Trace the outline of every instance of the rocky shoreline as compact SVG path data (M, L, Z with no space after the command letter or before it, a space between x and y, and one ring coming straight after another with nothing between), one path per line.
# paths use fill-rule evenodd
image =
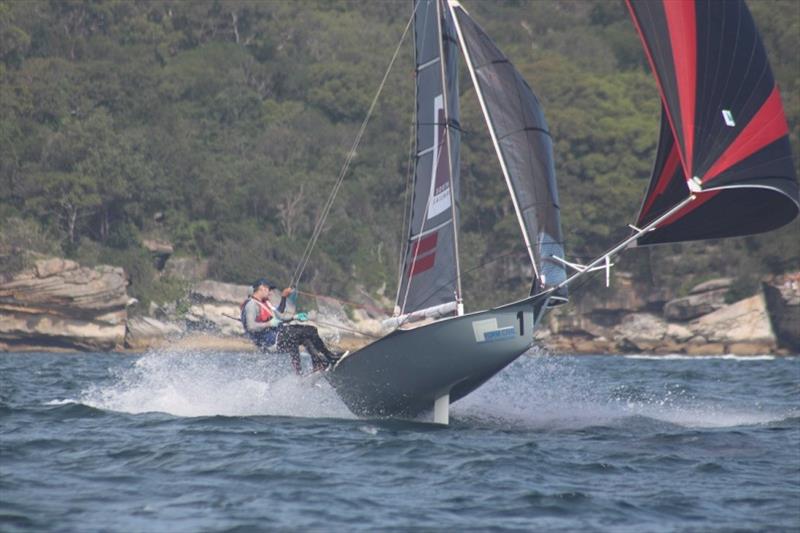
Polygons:
M253 350L252 345L242 335L238 321L239 305L247 296L247 286L193 279L205 272L201 263L170 258L164 271L186 278L189 289L185 301L150 306L146 313L134 307L138 303L128 296L126 275L121 268L107 266L87 267L61 258L40 258L20 273L0 276L0 351L141 351L160 348L203 350ZM704 355L787 355L800 353L800 272L765 279L758 294L730 302L732 279L713 279L692 288L687 295L678 297L661 290L635 283L627 274L617 273L611 288L595 291L550 314L535 336L540 344L551 353L588 354L642 353ZM319 314L311 312L324 338L345 349L353 349L368 343L380 331L380 316L356 310L349 315L335 302L326 300Z

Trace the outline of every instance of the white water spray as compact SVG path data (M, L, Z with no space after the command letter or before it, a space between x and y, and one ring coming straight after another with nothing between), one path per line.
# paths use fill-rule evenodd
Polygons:
M130 413L161 412L177 416L257 416L262 415L281 416L354 418L324 379L313 380L296 376L288 371L289 363L276 356L265 356L261 354L158 351L147 354L136 360L132 366L116 372L112 383L95 386L83 392L80 402L95 408Z
M627 374L620 370L620 380L614 383L608 375L599 376L592 373L593 365L583 364L583 360L534 353L534 357L522 357L476 391L453 406L453 418L533 429L580 429L588 427L627 425L632 418L638 418L690 428L719 428L763 424L781 420L794 414L763 411L756 403L741 407L732 402L700 399L675 384L664 386L668 380L649 382L649 388L637 385L639 376ZM617 360L622 370L627 362L622 358ZM654 390L655 383L660 383L661 389Z

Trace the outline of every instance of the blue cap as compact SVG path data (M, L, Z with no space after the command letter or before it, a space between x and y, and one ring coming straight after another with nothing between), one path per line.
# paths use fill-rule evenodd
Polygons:
M278 286L265 278L259 278L259 279L255 281L252 285L253 288L256 289L261 286L266 286L271 289L276 287Z

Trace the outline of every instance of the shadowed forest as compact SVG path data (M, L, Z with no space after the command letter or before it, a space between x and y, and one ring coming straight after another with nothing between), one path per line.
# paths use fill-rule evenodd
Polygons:
M169 240L178 255L210 259L211 278L243 284L263 275L288 284L410 15L411 2L147 1L55 1L0 1L0 272L11 272L26 265L24 250L72 258L84 264L122 265L132 280L129 292L144 302L173 299L181 284L157 273L142 239ZM567 257L587 260L628 234L647 184L656 146L660 106L656 87L623 1L464 1L465 6L519 69L542 101L554 141ZM346 297L360 289L394 298L406 205L414 94L412 40L407 37L301 283L306 289ZM527 294L530 273L511 202L470 82L462 64L462 258L466 304L469 310ZM653 283L686 287L721 274L735 278L736 296L746 296L764 275L800 269L800 225L797 221L774 233L744 238L635 250L624 255L619 267ZM749 1L769 54L787 112L795 155L800 137L800 10L794 0Z

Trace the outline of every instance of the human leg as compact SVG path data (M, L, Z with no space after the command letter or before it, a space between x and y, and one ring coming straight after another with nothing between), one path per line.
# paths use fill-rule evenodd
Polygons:
M267 353L275 344L276 339L274 331L266 330L249 333L249 336L252 341L263 353Z
M303 340L302 344L310 351L309 346L311 346L323 355L327 363L330 364L334 363L338 360L338 356L328 349L320 337L316 327L309 325L301 325L297 328L302 328L301 336Z
M277 340L277 345L278 351L288 353L290 356L292 367L298 375L302 373L302 368L299 350L300 343L296 333L291 328L291 326L284 326L280 328Z
M319 336L317 330L314 326L306 325L293 324L280 327L283 335L292 339L296 346L303 345L311 356L314 370L318 370L326 367L336 362L338 357L327 348L322 340Z
M311 357L312 361L312 367L313 371L318 371L323 370L327 367L329 363L327 359L312 345L304 345L309 353Z

